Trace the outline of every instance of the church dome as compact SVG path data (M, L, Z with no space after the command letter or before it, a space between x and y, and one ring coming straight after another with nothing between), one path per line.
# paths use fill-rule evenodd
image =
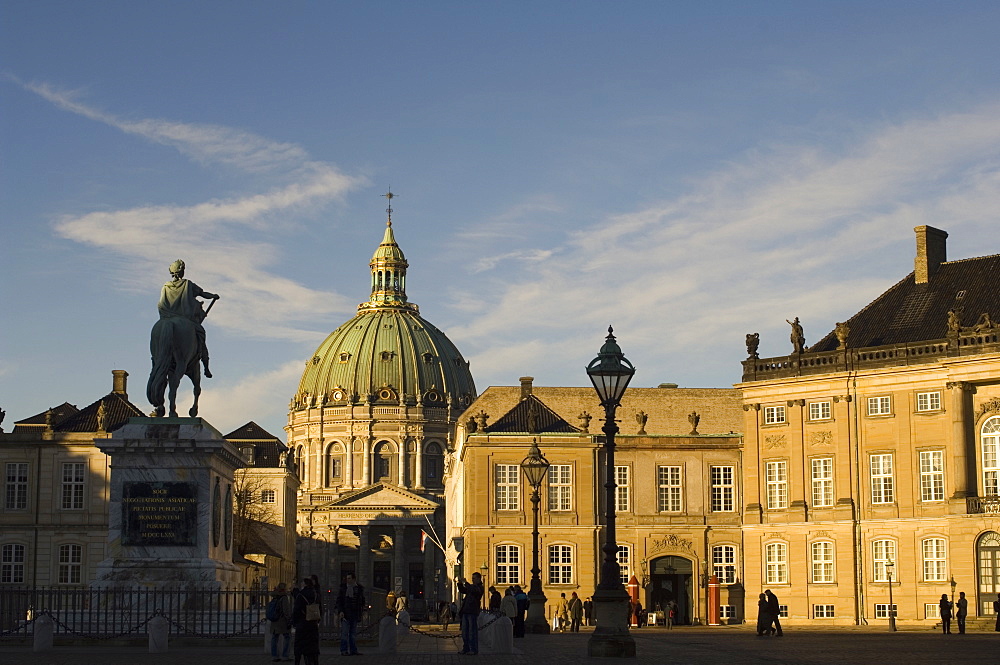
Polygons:
M456 415L466 408L477 396L469 364L444 333L419 315L419 307L407 301L405 291L406 259L394 238L390 208L384 236L370 263L372 277L370 299L358 306L358 314L331 333L306 363L297 394L292 401L292 409L365 403L399 406L453 407Z

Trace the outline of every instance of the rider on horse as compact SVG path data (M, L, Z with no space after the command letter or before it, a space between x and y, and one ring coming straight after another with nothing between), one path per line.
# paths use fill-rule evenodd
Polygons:
M165 284L162 289L158 307L160 318L182 317L194 322L202 362L205 369L204 373L206 378L213 378L209 368L209 358L206 342L206 334L202 323L206 314L198 297L214 300L219 299L219 295L206 292L190 280L184 279L185 267L185 262L179 259L171 264L169 270L173 279Z

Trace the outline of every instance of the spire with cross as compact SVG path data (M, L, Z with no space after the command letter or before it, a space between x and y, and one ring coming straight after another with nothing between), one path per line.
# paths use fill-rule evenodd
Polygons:
M391 204L392 199L397 196L391 192L391 185L386 194L380 195L385 198L386 198L388 202L388 206L386 210L388 216L387 221L387 226L391 226L391 217L393 210Z

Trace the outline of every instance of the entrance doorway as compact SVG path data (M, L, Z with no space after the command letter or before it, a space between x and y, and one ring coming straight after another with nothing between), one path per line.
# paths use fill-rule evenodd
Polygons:
M980 537L977 547L978 575L978 616L988 616L993 614L993 603L1000 592L1000 535L996 532L987 532Z
M677 603L677 614L674 622L680 625L690 624L692 620L693 598L693 569L691 560L676 556L665 556L652 560L650 567L650 579L646 600L648 609L667 611L669 601Z

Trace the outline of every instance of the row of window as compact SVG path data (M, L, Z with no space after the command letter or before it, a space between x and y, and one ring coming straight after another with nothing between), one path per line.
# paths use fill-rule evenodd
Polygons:
M56 577L58 584L82 584L83 552L83 546L78 544L63 544L58 547L58 552ZM4 544L0 549L0 583L7 584L25 584L26 546L21 544Z
M85 480L86 464L82 462L71 462L61 464L60 508L64 510L82 510L85 505ZM29 485L29 465L26 461L5 464L5 508L9 510L24 510L28 508Z
M521 509L520 498L521 469L518 464L497 464L494 468L494 504L497 511L516 511ZM659 512L679 512L683 510L683 470L681 466L657 466L657 503ZM551 464L548 473L548 511L573 511L573 465ZM735 512L735 466L711 466L710 471L711 494L710 505L713 512ZM630 512L632 499L631 466L615 465L615 507L617 512Z
M922 582L943 582L948 580L946 540L942 538L932 537L921 540L922 572ZM835 556L835 543L831 541L818 541L810 544L810 570L809 581L813 583L836 583ZM764 546L764 575L766 584L789 584L789 572L788 544L783 542L771 542ZM893 572L896 560L896 541L888 539L872 541L872 581L877 582L895 581L897 577Z
M941 411L941 391L936 391L916 393L915 407L917 412ZM867 397L866 403L868 416L883 416L892 414L892 397L888 395ZM813 421L829 420L832 416L831 401L826 401L808 402L808 420ZM782 405L764 406L764 425L771 425L782 424L787 422L786 406Z

